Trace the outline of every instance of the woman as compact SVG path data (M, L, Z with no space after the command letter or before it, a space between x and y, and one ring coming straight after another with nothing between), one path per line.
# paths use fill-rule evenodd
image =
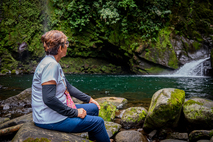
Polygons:
M47 129L68 132L74 133L85 132L89 132L89 138L98 142L109 142L110 140L105 127L103 119L97 116L100 108L99 104L91 97L83 93L73 86L69 84L65 77L59 62L62 57L66 56L67 50L69 43L65 34L60 31L52 30L42 35L41 39L45 49L46 55L42 61L38 65L34 74L32 85L32 100L33 120L36 126ZM70 99L69 94L89 104L72 104L72 106L68 106L67 102L73 102Z

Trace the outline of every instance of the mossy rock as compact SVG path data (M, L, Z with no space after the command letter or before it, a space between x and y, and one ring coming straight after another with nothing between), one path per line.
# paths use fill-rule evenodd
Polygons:
M185 102L183 108L184 115L187 120L193 127L193 128L198 129L212 129L213 127L213 101L201 98L192 98Z
M11 73L12 74L16 74L16 70L12 70Z
M113 136L120 130L121 126L121 125L117 123L105 121L105 125L107 132L110 138L111 137Z
M192 43L192 44L195 50L199 50L201 48L201 44L199 42L195 41Z
M115 137L116 142L146 142L147 140L145 136L140 132L133 130L124 130L126 131L122 131L118 133Z
M183 103L184 103L185 97L185 92L182 90L171 88L166 88L158 91L153 95L149 109L143 126L144 130L149 131L156 129L167 127L177 127L178 122L180 117L181 112Z
M207 139L209 140L212 136L213 132L213 130L196 130L192 131L189 135L189 141L192 142L198 142L198 140Z
M111 121L115 118L116 106L110 102L104 101L106 102L100 103L99 104L101 108L99 111L99 116L103 118L105 121Z
M29 114L18 117L14 119L12 119L1 124L0 125L0 129L1 129L13 126L24 123L29 122L33 122L32 113L29 113Z
M29 88L27 89L26 89L20 93L14 96L7 98L7 99L0 102L0 105L4 106L4 105L8 106L8 109L1 109L0 107L0 110L2 114L6 114L11 113L9 114L18 116L30 113L32 111L31 104L31 96L32 90L33 89Z
M5 74L10 73L10 70L6 69L4 69L0 71L2 72L0 73Z
M131 107L127 109L126 109L123 114L121 119L121 123L122 125L125 129L136 128L141 127L144 121L147 114L147 110L145 108L141 107Z
M168 27L165 28L160 30L158 34L157 41L149 44L146 48L139 56L140 57L144 59L149 61L150 62L156 64L154 65L158 64L165 67L173 69L177 69L178 67L178 60L175 53L174 49L171 43L171 35L172 29Z
M99 74L104 73L108 74L121 73L122 71L121 66L112 65L111 63L105 60L96 58L84 58L78 57L74 58L68 57L66 57L61 60L60 61L61 66L63 69L64 73L72 73L76 74L85 73L97 73Z

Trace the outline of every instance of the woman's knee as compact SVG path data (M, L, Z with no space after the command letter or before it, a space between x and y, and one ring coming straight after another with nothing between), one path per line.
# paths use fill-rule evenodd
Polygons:
M99 126L104 125L104 121L103 118L99 117L97 117L97 122Z
M92 107L92 111L96 117L97 115L98 117L99 111L99 110L96 104L91 103Z

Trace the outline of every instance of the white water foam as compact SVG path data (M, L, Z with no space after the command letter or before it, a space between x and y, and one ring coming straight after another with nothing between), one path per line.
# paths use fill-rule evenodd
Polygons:
M209 56L208 58L202 59L195 61L194 61L187 63L183 66L176 72L172 75L179 76L184 76L188 77L195 76L204 76L203 71L203 62L209 59Z

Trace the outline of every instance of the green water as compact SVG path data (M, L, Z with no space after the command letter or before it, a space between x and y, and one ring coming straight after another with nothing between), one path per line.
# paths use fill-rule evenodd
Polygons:
M160 89L165 88L174 88L183 89L186 93L186 98L194 97L195 96L209 99L213 100L213 78L203 77L179 77L153 76L131 75L87 75L66 75L66 77L70 83L76 87L80 90L90 95L94 98L110 96L122 97L127 98L130 103L137 103L144 100L150 100L153 94ZM27 88L31 87L33 75L15 75L11 76L0 76L0 84L9 88L0 89L0 99L2 100L19 93L23 90Z

